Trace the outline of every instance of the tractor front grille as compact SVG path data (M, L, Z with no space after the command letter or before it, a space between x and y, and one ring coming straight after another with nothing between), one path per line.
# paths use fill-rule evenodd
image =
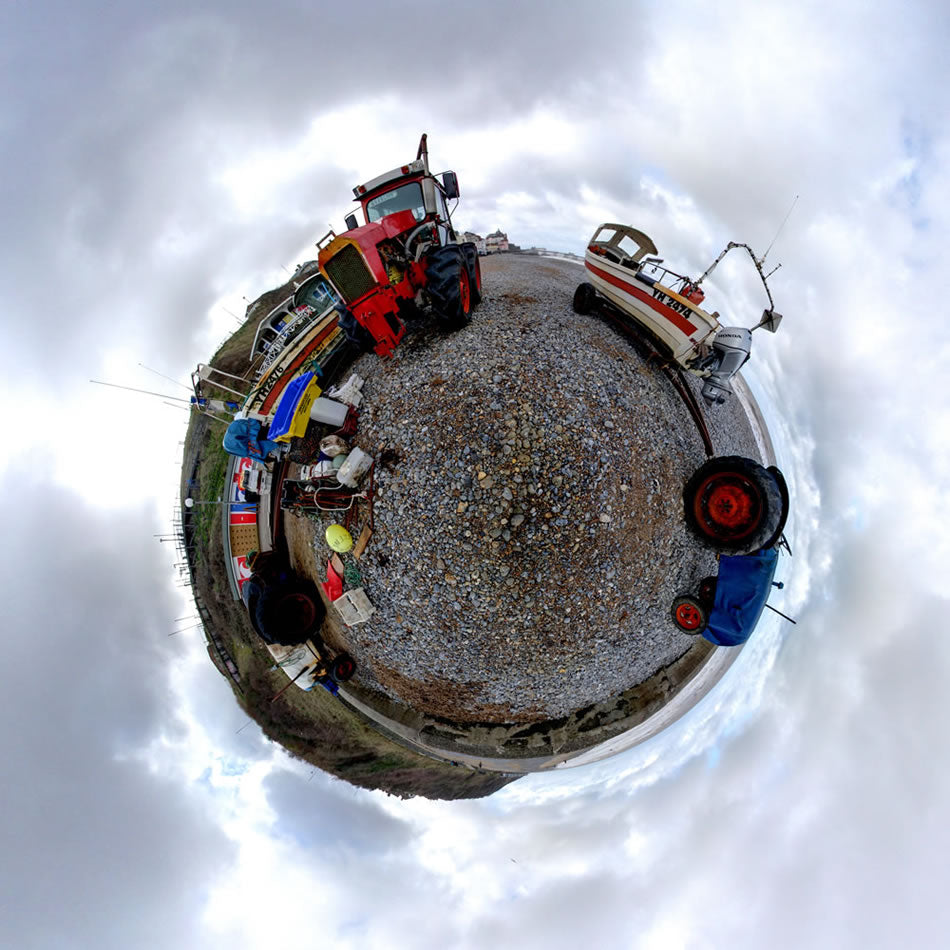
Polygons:
M327 274L348 305L372 289L376 284L364 259L355 245L348 243L335 255L324 264Z

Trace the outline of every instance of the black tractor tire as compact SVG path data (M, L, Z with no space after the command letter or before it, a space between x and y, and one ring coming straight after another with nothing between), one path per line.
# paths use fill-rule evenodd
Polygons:
M471 304L473 308L481 302L482 298L481 290L482 286L479 258L476 245L472 242L467 242L459 246L462 248L468 266L470 282L470 286Z
M350 343L357 347L359 353L368 352L375 347L375 341L371 333L361 325L349 309L343 309L339 321L339 326Z
M332 680L337 683L341 684L351 679L356 670L356 666L355 662L349 654L342 653L333 660L330 667L330 675Z
M584 282L579 284L574 294L572 305L575 312L582 315L587 315L592 311L595 305L597 297L595 288L590 283Z
M718 551L738 555L751 553L774 543L787 516L788 500L775 476L754 460L736 456L712 458L698 468L684 488L685 517L690 530L700 539Z
M278 645L291 646L305 642L318 629L325 615L323 603L314 593L302 587L269 589L258 601L256 615L257 626L265 641Z
M765 544L764 547L768 548L777 544L782 536L786 525L790 505L788 488L782 472L775 466L769 466L767 470L776 480L781 495L783 508L783 515L772 536Z
M448 329L459 329L469 322L471 314L471 281L463 252L457 244L435 249L427 258L425 267L426 287L432 309L438 321Z
M698 635L706 628L708 620L708 613L700 601L690 596L681 596L674 600L671 609L671 616L675 624L682 632L692 635Z

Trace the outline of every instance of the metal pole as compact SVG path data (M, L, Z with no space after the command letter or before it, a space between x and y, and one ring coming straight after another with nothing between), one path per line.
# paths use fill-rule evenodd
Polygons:
M797 622L780 611L770 605L766 603L765 606L769 609L776 613L793 624L797 624Z
M761 259L762 263L764 261L788 220L796 204L799 199L799 195L796 195L789 210L786 215L772 240Z
M191 388L177 380L145 365L145 364L139 361L138 365L143 368L152 373L171 382L176 385L190 392Z
M312 667L310 666L304 666L298 674L292 679L272 698L271 703L275 702L295 681Z

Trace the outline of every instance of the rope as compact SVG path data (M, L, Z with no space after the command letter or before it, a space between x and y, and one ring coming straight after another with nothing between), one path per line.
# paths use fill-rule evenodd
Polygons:
M357 587L361 585L362 581L362 575L357 565L351 561L347 561L344 565L344 582L349 586Z

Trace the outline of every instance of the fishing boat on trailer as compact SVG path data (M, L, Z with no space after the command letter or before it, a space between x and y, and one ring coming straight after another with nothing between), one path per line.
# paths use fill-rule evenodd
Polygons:
M196 405L219 411L240 409L241 415L267 423L272 421L288 388L303 375L316 373L324 378L335 373L346 354L347 339L339 324L342 305L327 281L318 273L305 280L294 293L260 321L250 353L251 372L243 376L236 376L210 365L199 364L192 377ZM202 394L202 382L223 390L238 398L226 407L220 400L206 400ZM313 396L320 394L317 386Z
M702 395L709 405L722 404L731 393L729 380L750 356L752 330L763 327L774 333L783 317L774 310L762 263L747 245L730 242L712 265L696 281L665 266L653 240L643 232L626 225L606 223L598 228L589 242L585 255L585 267L590 281L579 284L573 299L574 311L583 314L591 312L602 298L623 314L633 319L684 369L704 379ZM728 252L735 248L745 248L752 258L767 293L770 305L754 328L721 326L718 312L704 309L705 292L700 285Z

